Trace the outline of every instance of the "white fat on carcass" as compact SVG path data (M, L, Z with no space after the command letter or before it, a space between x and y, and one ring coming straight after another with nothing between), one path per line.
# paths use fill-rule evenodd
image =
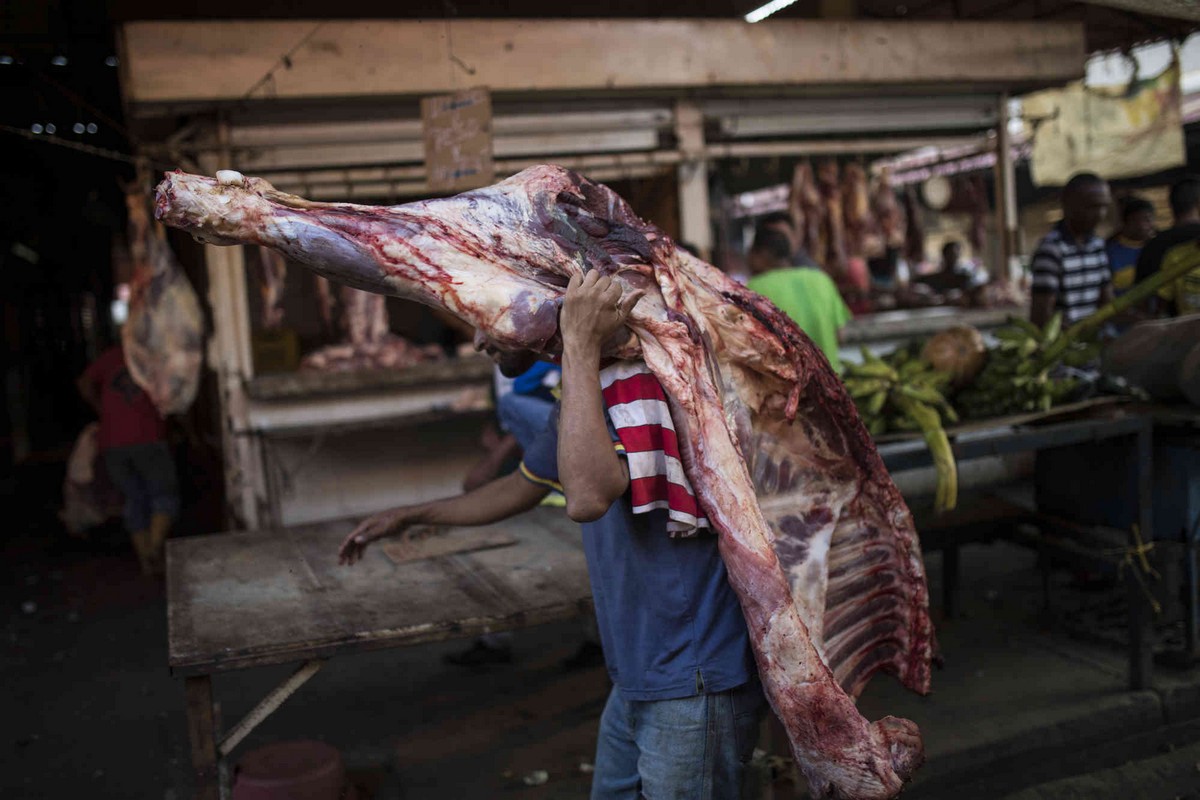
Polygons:
M235 170L218 170L215 177L219 184L235 186L244 186L246 178L243 174Z

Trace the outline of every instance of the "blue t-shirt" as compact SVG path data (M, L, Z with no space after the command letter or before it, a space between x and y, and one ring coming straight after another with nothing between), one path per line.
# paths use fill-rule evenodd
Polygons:
M538 361L525 372L512 381L512 391L519 395L534 396L553 402L555 398L552 390L559 383L558 376L561 370L560 366L544 361Z
M628 494L614 502L602 519L580 525L603 648L611 679L626 699L637 701L672 699L733 689L757 677L745 622L717 549L716 535L706 532L692 538L670 538L665 509L633 515ZM559 489L557 460L558 418L557 406L545 431L524 454L520 472L530 481ZM609 427L616 447L621 450L610 420Z
M1143 246L1139 243L1132 243L1118 236L1114 236L1107 241L1106 245L1115 296L1120 296L1130 289L1136 281L1136 265Z

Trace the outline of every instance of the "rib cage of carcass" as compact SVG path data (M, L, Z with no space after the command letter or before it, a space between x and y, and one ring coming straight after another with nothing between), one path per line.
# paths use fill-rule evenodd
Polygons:
M889 716L871 724L861 716L853 702L873 672L892 671L910 690L928 692L933 644L924 572L913 521L838 378L814 344L772 304L680 248L654 226L643 221L612 191L559 167L539 165L490 187L447 198L387 208L312 202L279 192L265 181L226 171L216 178L170 173L157 190L157 217L210 243L270 246L336 281L445 308L506 347L555 354L561 346L556 320L569 276L592 269L616 276L626 289L648 289L630 317L631 336L608 346L609 357L643 358L667 392L688 475L719 535L719 548L744 612L765 692L789 735L794 757L819 797L893 798L924 758L916 724Z

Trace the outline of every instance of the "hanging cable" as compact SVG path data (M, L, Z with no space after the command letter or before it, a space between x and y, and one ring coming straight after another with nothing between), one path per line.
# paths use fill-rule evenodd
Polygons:
M135 165L148 164L165 171L176 169L178 165L161 162L108 149L76 142L58 137L51 134L35 134L27 130L6 125L0 124L0 131L23 137L31 141L38 141L55 146L59 146L107 159Z
M292 58L303 46L309 42L324 25L323 21L315 25L312 30L290 49L280 57L266 73L248 89L242 97L242 101L250 99L257 90L269 82L273 80L275 74L280 68L291 69L293 65Z

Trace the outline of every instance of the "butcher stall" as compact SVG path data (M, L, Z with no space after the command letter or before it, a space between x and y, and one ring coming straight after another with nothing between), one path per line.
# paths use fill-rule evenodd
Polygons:
M900 153L921 142L983 142L990 127L1002 142L1008 95L1079 78L1084 62L1083 28L1073 23L952 23L888 23L778 22L768 36L762 28L721 21L504 22L455 20L456 51L450 61L442 47L442 22L141 22L124 25L121 62L127 107L143 128L161 132L146 148L157 159L209 174L225 167L265 178L282 190L315 199L386 203L429 197L419 99L484 84L488 89L495 177L541 162L557 163L614 186L641 214L708 255L715 251L709 175L718 163L764 156L809 156L852 149L879 154ZM305 524L368 513L394 504L453 492L472 461L489 404L488 365L457 352L464 339L411 304L357 315L327 312L331 290L246 248L205 247L215 331L208 356L221 384L229 518L246 527ZM954 315L937 314L852 324L846 336L856 343L949 326ZM410 378L396 378L354 354L356 341L392 355ZM692 60L669 58L658 69L633 68L624 54L692 52ZM886 37L889 57L876 59L855 44L864 36ZM1011 203L999 203L998 231L1016 229ZM913 137L914 117L932 120L922 136ZM312 374L277 375L306 360ZM1009 46L1015 41L1039 56L1030 60ZM826 120L815 139L804 120ZM977 323L987 326L1003 316L984 311ZM321 328L342 331L341 339L321 338ZM899 102L905 114L879 112ZM328 382L329 367L348 372Z
M121 65L129 113L146 132L146 155L196 173L259 176L283 191L312 199L390 205L450 193L432 177L422 98L486 99L487 183L539 163L555 163L609 184L670 235L719 261L724 233L710 177L724 164L759 158L813 158L831 154L896 155L929 143L993 152L997 196L989 243L994 279L1013 278L1017 226L1007 116L1010 96L1082 77L1086 43L1082 25L1056 22L778 22L770 33L736 21L587 21L321 22L138 22L123 27ZM421 307L335 286L255 248L206 244L203 248L213 329L206 360L218 377L230 533L171 543L168 567L171 669L187 681L194 763L206 797L217 797L220 760L331 657L531 625L587 612L590 595L576 540L562 516L544 510L487 532L459 553L386 553L364 574L336 570L334 549L356 519L389 506L453 494L478 456L492 409L493 365L470 349L470 331ZM876 435L885 463L918 513L925 547L943 553L943 611L953 616L959 547L971 538L1018 538L1054 559L1128 565L1128 683L1142 688L1151 674L1150 613L1160 594L1149 587L1154 435L1171 411L1121 398L1059 403L1048 394L1046 403L946 425L936 452L926 431ZM1031 452L1104 441L1132 449L1130 482L1119 489L1134 520L1054 520L1034 507L972 492L1032 471ZM987 333L1007 326L1012 309L928 309L866 316L847 327L846 344L866 362L964 322ZM214 718L211 674L258 665L299 662L300 669L227 733ZM952 513L929 514L927 497L945 498L945 453L961 464L956 486L971 500ZM401 580L412 600L398 607L377 591L384 581ZM254 624L230 624L251 606ZM1188 647L1196 649L1194 601ZM1193 569L1185 586L1199 593Z

